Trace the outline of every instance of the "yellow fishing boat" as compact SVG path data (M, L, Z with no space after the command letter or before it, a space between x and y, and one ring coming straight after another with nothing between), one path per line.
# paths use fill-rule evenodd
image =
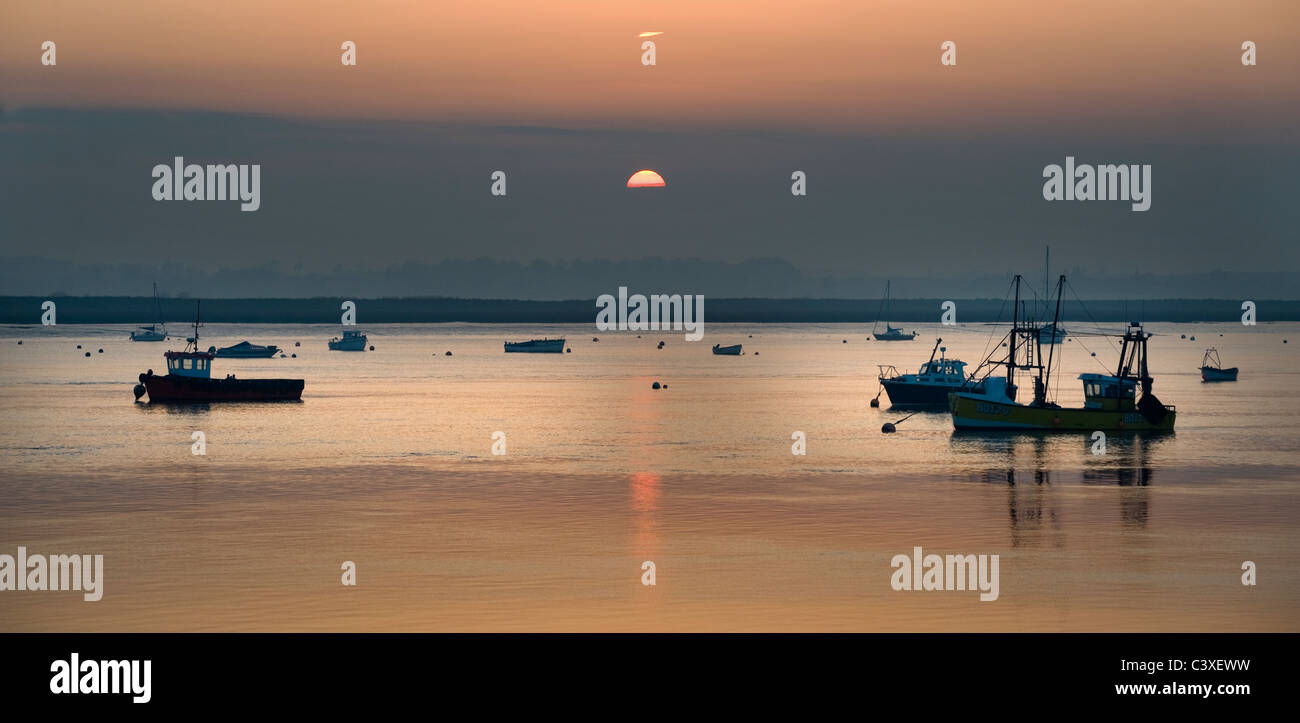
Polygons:
M1131 322L1121 339L1120 357L1114 374L1083 374L1078 377L1083 383L1085 399L1084 407L1063 407L1048 399L1048 383L1056 356L1052 345L1043 344L1038 324L1020 320L1019 277L1017 275L1013 325L1006 338L1007 356L996 363L987 359L980 369L1007 368L1003 377L971 375L971 381L981 385L978 389L970 387L948 394L949 406L955 430L1173 431L1176 415L1175 407L1162 404L1152 393L1153 380L1148 371L1147 341L1151 335L1145 332L1139 322ZM1033 383L1033 400L1023 403L1017 400L1017 372L1029 375ZM1058 281L1055 326L1059 321L1061 291L1066 280L1063 274ZM1042 352L1045 345L1048 349L1047 360L1044 365Z

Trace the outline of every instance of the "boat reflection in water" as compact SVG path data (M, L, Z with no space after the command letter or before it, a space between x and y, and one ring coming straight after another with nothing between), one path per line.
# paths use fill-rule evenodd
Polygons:
M1086 436L1077 443L1057 435L1017 435L1012 437L990 433L954 435L952 444L961 446L978 445L986 453L1006 457L1006 468L986 469L973 477L979 482L1006 485L1009 534L1013 547L1048 546L1066 549L1065 520L1080 517L1064 513L1065 504L1092 506L1094 497L1079 498L1064 491L1069 485L1117 486L1114 498L1119 508L1119 521L1125 527L1144 528L1150 520L1150 486L1156 473L1147 459L1172 437L1167 434L1110 434L1104 454L1094 455L1089 451L1094 441ZM1070 455L1066 449L1077 450Z

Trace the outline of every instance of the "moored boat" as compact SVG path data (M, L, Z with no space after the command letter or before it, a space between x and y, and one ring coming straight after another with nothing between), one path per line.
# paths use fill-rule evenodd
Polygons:
M899 328L892 327L887 320L891 312L892 302L890 290L890 282L887 280L885 294L882 300L882 314L877 314L885 319L885 332L878 331L879 319L873 326L872 336L879 341L898 341L913 340L917 335L915 331L908 333Z
M1143 330L1140 322L1132 322L1121 337L1119 361L1114 374L1083 374L1078 377L1083 383L1085 399L1084 407L1064 407L1048 399L1048 388L1055 355L1053 346L1041 341L1039 326L1019 319L1019 276L1016 276L1016 314L1011 331L1006 335L1008 350L1006 358L995 363L987 359L980 369L1006 366L1006 375L1001 377L985 374L982 391L962 390L949 394L949 406L955 430L980 430L1169 431L1174 428L1176 409L1160 402L1152 392L1153 380L1148 370L1147 341L1151 335ZM1033 382L1033 399L1027 402L1017 401L1016 372L1027 372ZM1056 319L1060 312L1060 293L1066 279L1062 274L1057 287ZM1047 348L1046 364L1043 363L1043 347Z
M715 355L734 355L739 356L742 352L742 344L738 344L727 346L722 346L716 343L712 348L712 353Z
M367 336L359 330L344 330L341 337L336 337L331 339L328 344L330 350L347 351L366 351Z
M946 347L940 347L941 338L936 341L929 360L921 366L916 374L902 374L893 365L880 365L879 382L887 394L893 407L946 407L948 403L948 394L962 388L967 380L964 361L946 358ZM934 359L936 351L940 356L938 360ZM972 386L971 391L977 390Z
M246 340L235 345L218 349L214 346L209 346L208 353L217 358L270 358L281 350L275 345L269 345L265 346L252 344Z
M130 333L130 340L136 342L153 342L164 341L166 337L165 327L160 330L157 325L140 326Z
M139 375L139 383L134 390L137 401L147 393L150 403L167 402L262 401L300 400L304 385L304 379L238 379L233 375L228 375L223 379L211 379L211 364L216 355L198 350L200 324L196 314L193 337L187 339L187 345L183 351L167 351L164 355L168 370L167 375L155 375L152 369Z
M1210 348L1205 351L1200 369L1203 382L1236 381L1238 374L1238 367L1223 368L1216 348Z
M156 281L153 285L153 292L156 324L141 326L130 333L129 339L134 342L157 342L166 340L167 336L165 326L162 320L162 314L157 292Z
M531 340L523 342L504 342L504 351L508 353L564 353L565 338L553 339L545 338Z
M1059 344L1063 342L1068 334L1067 330L1062 326L1054 324L1048 324L1041 327L1038 333L1040 344Z

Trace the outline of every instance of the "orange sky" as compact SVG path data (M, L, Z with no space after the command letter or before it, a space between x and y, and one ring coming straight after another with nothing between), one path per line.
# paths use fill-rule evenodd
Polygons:
M1171 124L1217 131L1292 128L1300 105L1300 4L1293 0L1095 0L970 2L966 0L803 0L799 3L726 0L552 0L477 0L470 2L267 0L122 0L109 3L10 0L0 27L0 100L9 107L80 106L199 108L313 116L396 118L576 126L625 125L642 128L692 126L863 129L1032 127ZM659 30L657 67L640 65L640 31ZM1259 66L1245 69L1239 61L1243 39L1259 45ZM58 67L40 66L40 43L48 39L58 43ZM338 62L344 39L358 43L358 67L348 69ZM940 66L941 41L958 43L958 67Z

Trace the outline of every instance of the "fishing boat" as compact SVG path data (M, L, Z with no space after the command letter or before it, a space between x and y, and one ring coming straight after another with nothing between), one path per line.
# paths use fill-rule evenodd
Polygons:
M543 339L535 339L523 342L504 342L504 352L509 353L564 353L565 338L553 339L545 338Z
M1205 351L1200 369L1203 382L1236 381L1238 374L1238 367L1224 369L1216 348L1210 348Z
M1015 299L1012 328L1005 338L1008 350L1005 358L995 362L990 355L967 381L983 384L982 392L964 389L949 394L949 407L955 430L979 430L1170 431L1174 428L1176 408L1161 403L1152 392L1153 381L1148 368L1147 341L1151 335L1145 332L1139 322L1131 322L1121 338L1119 360L1113 374L1084 373L1077 378L1083 382L1085 401L1083 407L1064 407L1049 399L1049 384L1054 363L1059 365L1053 344L1042 344L1037 323L1023 320L1020 315L1020 275L1015 276ZM1017 373L1025 373L1033 381L1032 399L1026 402L1017 401ZM1066 278L1061 275L1057 286L1056 317L1059 321L1061 292ZM1005 376L993 376L992 371L1005 366ZM989 370L980 378L979 371Z
M917 332L907 333L900 328L893 327L889 324L888 319L891 311L892 303L889 280L887 280L885 294L881 306L882 313L877 315L885 320L885 332L878 331L879 319L873 325L873 337L879 341L896 341L913 340Z
M148 326L141 326L131 333L129 339L136 342L157 342L167 340L166 330L162 320L162 314L155 281L153 285L153 293L156 323Z
M265 346L252 344L246 340L235 345L218 349L214 346L209 346L208 353L217 358L270 358L281 350L275 345L269 345Z
M155 375L152 369L139 375L139 383L133 390L137 401L147 393L150 403L175 402L264 401L300 400L304 384L303 379L238 379L233 375L228 375L223 379L211 379L211 364L216 355L198 349L200 323L196 308L193 336L187 339L187 344L183 351L167 351L164 355L168 371L167 375Z
M366 351L367 337L362 331L348 330L342 332L342 337L336 337L331 339L328 344L330 350L345 351Z
M960 360L946 358L946 347L938 346L942 341L941 337L936 342L928 361L923 364L916 374L902 374L892 365L880 365L879 381L888 396L893 407L947 407L949 393L960 390L967 380L965 371L966 363ZM970 387L971 391L977 391L976 387ZM934 359L937 351L939 358Z
M730 355L737 356L741 354L742 350L742 344L738 344L727 346L722 346L716 343L712 348L712 353L715 355Z

